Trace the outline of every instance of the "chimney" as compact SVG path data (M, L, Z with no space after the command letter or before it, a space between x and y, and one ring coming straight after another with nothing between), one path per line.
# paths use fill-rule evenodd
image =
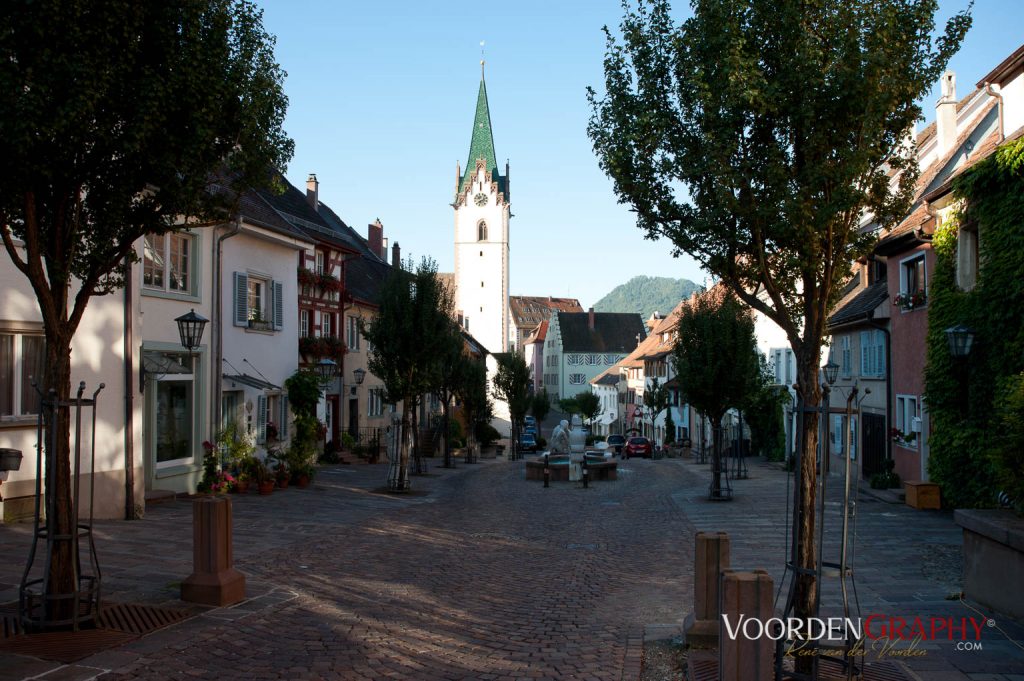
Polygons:
M368 247L370 251L381 258L383 239L383 227L378 219L373 223L369 224L368 229Z
M594 331L595 327L595 317L594 308L590 306L588 313L588 326L591 331Z
M401 253L399 244L396 241L392 248L392 266L397 269L401 267Z
M378 254L382 260L386 261L387 260L389 240L387 237L383 237L382 240L381 249Z
M938 155L941 159L951 150L957 139L956 112L956 80L955 73L947 70L943 75L940 82L941 90L941 97L936 106L936 137L938 148Z
M318 191L319 183L315 174L316 173L310 173L307 179L306 195L307 201L315 211L318 211L319 202L318 199Z

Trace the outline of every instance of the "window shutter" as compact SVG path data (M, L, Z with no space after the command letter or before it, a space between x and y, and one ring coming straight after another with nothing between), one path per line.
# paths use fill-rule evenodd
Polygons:
M280 410L279 429L280 439L284 440L288 438L288 418L289 414L288 403L288 399L287 395L283 395L280 399Z
M879 376L885 373L886 369L884 338L881 331L876 331L876 345L875 349L876 353L876 371Z
M870 344L870 340L871 336L870 332L860 332L860 372L862 376L867 376L872 375L870 368L870 359L872 350Z
M273 325L275 330L281 330L283 327L284 312L283 299L283 282L271 282L273 305Z
M240 272L234 272L234 326L248 327L248 277L246 273Z
M261 443L266 442L267 408L267 397L262 394L257 396L257 441Z

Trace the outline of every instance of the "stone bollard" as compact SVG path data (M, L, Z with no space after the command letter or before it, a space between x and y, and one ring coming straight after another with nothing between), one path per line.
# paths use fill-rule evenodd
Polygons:
M758 627L773 618L773 580L765 570L741 571L726 569L721 574L720 597L721 623L719 653L719 681L772 681L774 674L774 652L775 642ZM758 626L751 625L744 628L738 624L742 615L746 620L757 621ZM725 617L729 619L730 626L736 629L732 638L727 632Z
M233 567L232 505L229 499L221 497L203 497L193 500L193 540L194 572L181 585L181 598L186 601L216 606L224 606L239 602L245 598L245 576Z
M719 594L720 572L730 567L730 546L728 533L722 532L697 532L695 540L694 596L694 611L687 616L684 626L686 641L690 646L713 647L718 644L720 620L719 613Z

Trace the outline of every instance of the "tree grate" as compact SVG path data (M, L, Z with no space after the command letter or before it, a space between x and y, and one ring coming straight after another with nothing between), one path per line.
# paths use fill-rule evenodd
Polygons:
M8 607L0 607L0 651L33 656L38 658L68 663L74 662L102 651L122 645L143 636L186 619L194 614L190 611L141 604L111 603L102 608L94 626L77 631L62 631L39 633L27 633L23 628L15 611Z

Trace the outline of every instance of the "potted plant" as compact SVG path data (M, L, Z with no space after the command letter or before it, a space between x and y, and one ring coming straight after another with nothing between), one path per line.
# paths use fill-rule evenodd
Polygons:
M298 267L297 272L297 280L299 285L303 287L311 287L317 285L318 281L318 277L314 271L304 267Z
M215 482L211 486L210 490L212 494L226 494L234 491L236 487L236 478L229 472L222 470L217 473Z
M263 460L257 459L253 459L250 470L253 482L257 485L258 489L260 495L270 495L273 491L275 484L275 479Z

